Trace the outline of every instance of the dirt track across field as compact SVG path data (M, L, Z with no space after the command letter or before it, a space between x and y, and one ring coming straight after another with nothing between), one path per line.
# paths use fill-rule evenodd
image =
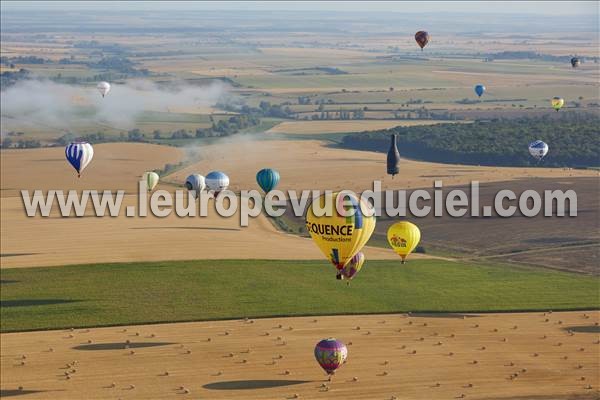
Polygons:
M393 315L283 318L171 324L6 334L1 335L2 396L27 393L26 399L163 399L168 398L233 399L469 399L597 399L599 394L600 312L556 312L558 313ZM313 349L318 340L334 336L348 345L349 359L329 383L314 359Z

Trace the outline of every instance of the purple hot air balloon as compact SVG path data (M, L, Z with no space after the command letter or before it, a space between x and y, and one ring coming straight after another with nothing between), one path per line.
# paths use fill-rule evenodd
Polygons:
M362 252L358 252L348 263L342 270L341 273L344 278L348 279L348 284L350 283L349 281L360 271L365 261L365 257Z
M346 360L348 352L346 345L340 341L333 338L329 338L320 341L316 346L314 352L316 360L319 364L327 373L331 377L335 372Z

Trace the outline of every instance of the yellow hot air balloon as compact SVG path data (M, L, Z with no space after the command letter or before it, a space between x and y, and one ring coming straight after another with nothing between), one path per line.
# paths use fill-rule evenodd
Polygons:
M559 97L553 97L552 101L551 99L551 104L552 106L557 112L563 107L564 103L564 99Z
M314 200L307 210L306 219L306 227L312 238L323 253L338 270L342 270L367 242L374 231L376 220L372 206L366 201L361 201L355 194L341 193L327 193Z
M148 191L151 191L155 188L158 183L159 179L159 175L155 172L145 172L143 176L143 179L146 183Z
M407 221L402 221L394 224L388 229L387 235L388 241L393 250L402 258L402 262L404 265L406 257L417 247L420 240L421 234L419 228L414 224Z

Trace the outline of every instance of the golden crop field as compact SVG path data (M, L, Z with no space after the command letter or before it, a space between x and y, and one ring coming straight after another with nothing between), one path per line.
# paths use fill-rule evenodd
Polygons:
M442 399L455 398L482 399L502 397L520 399L540 397L592 399L597 397L600 366L598 357L600 313L593 312L573 312L500 314L396 315L283 318L150 325L2 334L2 395L26 394L31 399L117 398L161 399L186 397L218 399L331 399L335 398L356 399ZM348 345L348 360L329 382L312 355L317 340L334 336Z

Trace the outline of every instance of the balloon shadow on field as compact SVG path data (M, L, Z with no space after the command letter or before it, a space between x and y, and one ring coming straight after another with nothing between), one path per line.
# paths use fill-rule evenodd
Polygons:
M11 257L25 256L32 255L36 255L40 253L1 253L0 256L0 258Z
M24 299L20 300L4 300L0 302L0 307L17 307L40 306L61 304L65 304L79 302L83 300L77 300L55 299Z
M302 384L311 382L312 381L296 380L240 380L236 381L225 381L210 383L202 386L203 388L211 390L240 390L263 389Z
M600 333L600 326L592 325L586 325L582 326L575 326L567 327L563 328L563 330L567 331L571 330L570 331L582 333Z
M0 392L0 398L9 397L38 393L43 393L49 391L41 390L30 390L8 389L1 389Z
M155 230L172 229L176 229L199 230L205 230L226 231L239 231L242 229L238 228L231 228L209 227L198 227L188 226L174 227L168 226L170 227L132 227L128 229L143 230Z
M88 344L76 346L72 348L73 350L94 351L118 350L138 348L154 347L172 345L178 343L170 342L134 342L130 343L122 342L113 342L111 343L104 343Z

